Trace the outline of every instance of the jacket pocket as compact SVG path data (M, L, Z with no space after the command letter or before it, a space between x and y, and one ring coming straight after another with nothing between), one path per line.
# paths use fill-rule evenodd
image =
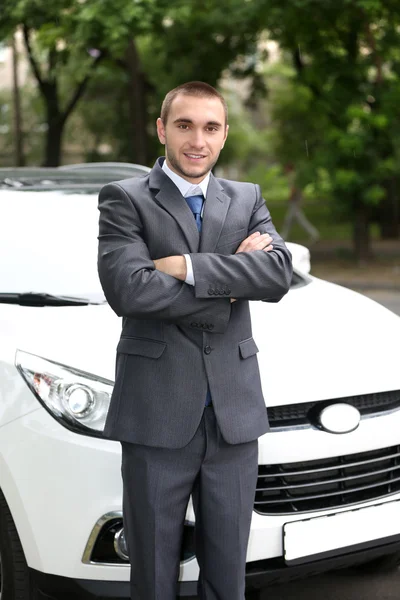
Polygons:
M160 358L164 351L167 345L166 343L159 341L142 338L126 337L122 337L119 342L117 348L117 352L122 354L137 355L155 359Z
M244 359L256 354L259 351L257 346L253 338L251 337L239 343L239 349L241 357Z

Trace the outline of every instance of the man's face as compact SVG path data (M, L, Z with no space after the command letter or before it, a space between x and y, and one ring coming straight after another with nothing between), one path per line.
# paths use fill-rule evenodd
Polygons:
M157 123L157 131L160 142L165 145L165 150L167 165L176 173L192 183L199 183L213 167L217 161L226 139L229 127L225 125L225 114L223 106L220 100L214 97L208 98L179 94L172 102L166 125L158 118Z

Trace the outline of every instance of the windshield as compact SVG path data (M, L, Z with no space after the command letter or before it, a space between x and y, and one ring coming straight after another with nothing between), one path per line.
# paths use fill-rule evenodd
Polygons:
M50 294L85 298L95 301L103 301L104 297L97 274L97 244L98 226L97 193L79 193L75 190L70 192L64 190L28 191L2 189L0 193L0 293L43 292Z

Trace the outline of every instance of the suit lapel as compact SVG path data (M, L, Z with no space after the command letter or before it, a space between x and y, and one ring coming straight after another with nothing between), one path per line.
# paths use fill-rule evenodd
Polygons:
M191 253L197 253L199 250L199 243L200 237L193 214L188 205L176 186L168 176L163 171L158 160L150 174L149 183L150 188L156 192L155 197L156 201L174 218L181 229L186 240Z
M207 197L203 217L200 245L200 252L214 252L223 226L225 221L230 202L230 197L225 194L222 187L213 175L211 175L207 191Z
M174 218L181 229L191 253L204 252L214 252L230 205L230 197L225 194L222 187L215 177L211 174L207 192L207 197L203 217L201 236L199 234L193 214L177 187L162 169L160 159L158 159L149 175L149 186L155 194L156 201Z

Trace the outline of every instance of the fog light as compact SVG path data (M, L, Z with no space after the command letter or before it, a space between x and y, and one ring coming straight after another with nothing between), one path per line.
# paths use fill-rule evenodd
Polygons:
M117 531L114 537L114 548L117 555L123 560L129 561L129 556L124 531L123 527Z

